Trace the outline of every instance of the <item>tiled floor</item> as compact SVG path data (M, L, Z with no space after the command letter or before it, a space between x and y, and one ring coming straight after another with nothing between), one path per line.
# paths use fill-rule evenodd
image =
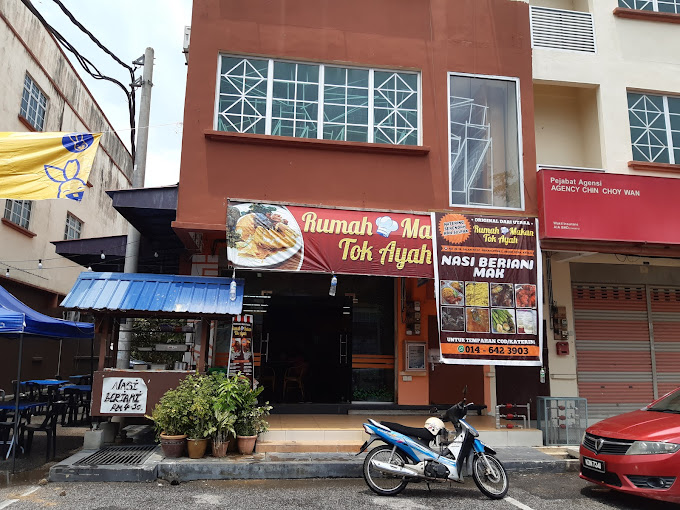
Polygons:
M271 415L268 419L270 426L270 430L355 430L363 430L362 424L370 417L377 421L387 421L399 423L406 426L419 427L423 426L428 416L424 415L372 415L368 411L365 415L338 415L320 414L298 415ZM474 427L481 431L495 429L495 418L491 416L485 416L469 415L466 420Z

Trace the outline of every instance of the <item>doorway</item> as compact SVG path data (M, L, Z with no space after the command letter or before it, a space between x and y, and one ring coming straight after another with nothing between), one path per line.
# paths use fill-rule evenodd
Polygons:
M275 381L270 396L271 402L286 403L340 403L350 401L351 377L351 299L343 296L272 296L263 324L263 330L269 339L269 358L262 361L262 367Z

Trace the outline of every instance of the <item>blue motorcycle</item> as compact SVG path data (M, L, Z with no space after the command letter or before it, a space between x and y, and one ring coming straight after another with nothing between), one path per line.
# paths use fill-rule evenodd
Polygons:
M369 438L361 447L359 454L367 450L374 441L387 443L376 447L367 454L363 466L363 474L368 487L375 493L386 496L399 494L410 482L441 482L452 481L464 483L464 476L471 474L480 491L491 499L501 499L506 495L509 487L507 473L503 465L495 456L496 452L478 439L479 433L464 420L469 406L464 399L443 413L440 418L432 417L427 419L424 428L409 427L389 422L380 422L370 419L363 426ZM454 431L447 430L444 421L452 422Z

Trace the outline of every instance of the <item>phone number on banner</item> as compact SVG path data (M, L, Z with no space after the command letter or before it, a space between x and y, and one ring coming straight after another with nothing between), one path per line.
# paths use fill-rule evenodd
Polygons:
M450 344L442 344L441 347L442 354L457 355L471 355L525 357L539 357L539 347L535 345L523 346L518 346L471 344L458 344L452 343Z

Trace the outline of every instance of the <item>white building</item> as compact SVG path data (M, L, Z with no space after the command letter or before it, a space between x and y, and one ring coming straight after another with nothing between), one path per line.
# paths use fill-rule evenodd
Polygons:
M133 163L129 152L115 133L102 111L56 41L20 0L3 0L0 4L0 61L3 67L0 76L0 131L104 132L89 178L88 187L81 202L61 199L26 202L0 199L0 283L28 305L44 313L60 316L56 307L84 268L56 254L52 242L75 238L125 235L128 224L111 205L105 190L130 188ZM55 375L57 362L47 359L53 353L50 347L50 353L33 356L33 369L45 364L45 375ZM126 100L121 93L121 103Z
M570 177L576 181L574 191L559 195L545 182L537 191L545 198L540 220L553 232L544 236L543 248L549 256L544 279L553 293L553 304L566 312L566 325L548 329L550 395L587 397L591 419L636 409L680 384L680 319L680 246L675 238L677 210L676 192L680 192L680 63L680 0L531 0L535 126L539 175ZM559 311L546 302L545 316L552 327L558 319ZM577 186L582 179L597 183L585 189ZM563 220L562 231L553 230L555 220ZM545 168L570 169L550 172Z

